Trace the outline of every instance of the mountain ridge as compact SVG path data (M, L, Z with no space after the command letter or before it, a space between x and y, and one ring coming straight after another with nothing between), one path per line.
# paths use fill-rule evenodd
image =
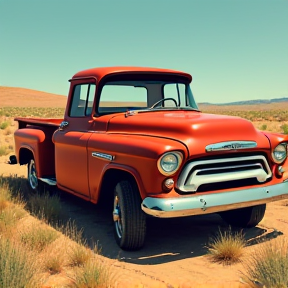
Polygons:
M204 105L213 105L222 106L247 105L266 104L279 103L284 102L288 102L288 97L284 97L280 98L264 99L247 100L231 102L221 103L200 102L197 104Z

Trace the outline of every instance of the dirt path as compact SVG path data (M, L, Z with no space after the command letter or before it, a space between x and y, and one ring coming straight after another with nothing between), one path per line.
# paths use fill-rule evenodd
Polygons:
M139 251L129 252L119 249L114 240L113 233L113 224L111 220L111 210L107 207L98 207L67 194L61 192L61 199L65 213L71 220L75 220L78 227L84 228L86 238L90 241L98 244L102 250L102 255L118 270L119 279L121 279L122 287L144 287L140 285L149 285L149 287L191 287L241 287L239 280L243 270L242 263L226 267L209 261L205 255L207 251L205 247L210 239L220 228L228 227L217 214L174 219L162 219L148 218L148 224L147 239L145 247ZM259 241L267 241L271 239L288 235L288 219L287 214L288 206L283 205L288 202L280 201L268 204L265 217L258 227L243 230L250 245L245 248L247 256L259 245ZM0 173L7 176L11 175L26 176L26 167L6 164L8 157L0 157Z

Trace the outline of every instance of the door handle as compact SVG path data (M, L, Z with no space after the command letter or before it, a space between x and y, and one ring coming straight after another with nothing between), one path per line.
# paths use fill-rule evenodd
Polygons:
M59 127L59 130L62 130L60 131L65 130L63 129L69 125L69 122L66 121L62 121Z

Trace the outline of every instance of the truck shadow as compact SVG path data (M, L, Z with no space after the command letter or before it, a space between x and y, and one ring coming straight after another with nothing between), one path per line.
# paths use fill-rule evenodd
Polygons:
M196 257L206 255L209 239L217 234L220 230L225 232L229 227L221 218L218 214L210 214L190 217L169 219L161 219L152 217L147 219L147 234L145 246L140 251L124 251L118 247L114 239L113 231L112 212L112 207L94 205L67 193L56 190L53 192L59 194L63 210L64 222L70 220L75 222L78 228L84 228L84 236L91 247L96 244L100 250L102 256L112 259L117 259L121 261L141 265L153 265L171 262L183 259ZM267 241L278 236L283 234L281 231L258 226L250 229L242 229L248 245L256 245L261 242ZM20 191L22 187L26 185L26 179L22 178L8 177L3 177L8 183L11 190Z
M176 261L178 260L206 255L209 239L219 233L219 228L222 232L230 228L221 218L218 214L199 215L190 217L166 219L153 218L153 217L147 219L147 235L145 245L140 251L125 251L119 248L115 242L113 233L112 211L111 207L96 206L81 200L73 196L62 193L61 195L62 205L70 219L76 222L77 226L84 228L84 234L91 246L96 243L101 250L101 254L106 257L113 259L117 259L121 261L141 265L153 265ZM273 229L268 229L257 226L249 229L242 229L248 246L253 245L278 237L284 233ZM232 229L233 233L241 230Z

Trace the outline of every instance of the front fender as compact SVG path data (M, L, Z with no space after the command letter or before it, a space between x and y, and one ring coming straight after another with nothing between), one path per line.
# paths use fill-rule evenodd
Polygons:
M181 151L185 160L188 156L188 151L185 145L176 140L171 139L154 137L141 135L108 134L104 133L95 133L90 136L87 149L88 155L88 164L90 191L91 198L96 198L100 191L99 184L103 180L103 176L108 169L119 169L125 171L134 177L138 185L142 199L150 195L164 193L162 185L167 176L162 175L159 171L157 166L157 162L160 156L169 151ZM172 176L176 178L181 168ZM95 157L95 155L103 155L103 157ZM184 160L182 165L186 162Z

